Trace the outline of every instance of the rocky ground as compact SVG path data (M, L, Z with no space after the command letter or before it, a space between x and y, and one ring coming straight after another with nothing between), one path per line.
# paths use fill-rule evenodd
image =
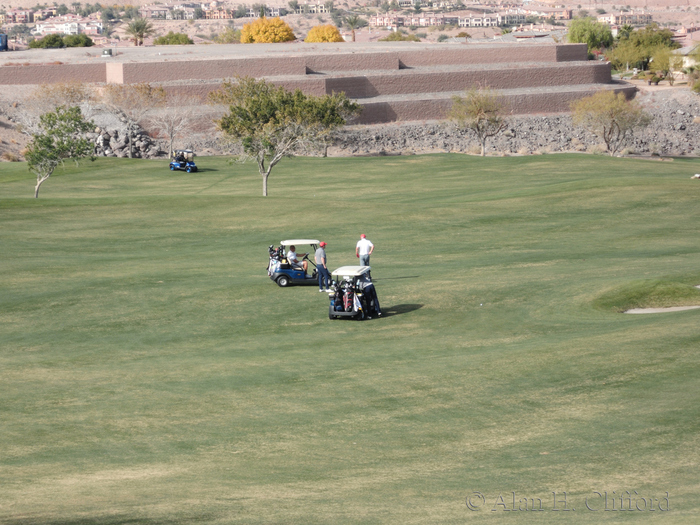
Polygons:
M653 117L652 125L636 133L634 139L625 149L624 154L651 155L700 156L700 96L694 94L684 85L653 87L642 86L636 98ZM328 156L387 155L428 153L433 152L459 152L477 154L481 151L478 142L470 132L458 130L443 121L400 123L366 126L349 126L339 132L337 141L328 151ZM537 154L560 152L599 152L605 150L601 140L581 129L573 127L570 115L511 116L507 131L487 141L487 155ZM210 136L190 137L190 141L197 150L210 152L215 154L223 152L215 137Z
M640 83L637 99L653 117L652 125L636 133L634 139L622 153L629 155L700 156L700 96L693 94L685 85L650 87ZM328 149L328 156L389 155L447 152L479 153L478 141L469 132L458 130L443 121L400 123L369 126L349 126L339 131L336 143ZM562 152L600 152L605 149L598 138L573 126L569 114L510 117L507 131L487 141L487 155L520 155ZM95 120L99 128L91 137L98 146L98 155L126 156L124 135L115 132L117 122L104 116ZM175 146L193 148L201 155L218 155L230 153L230 149L223 147L211 126L205 128L184 138ZM0 161L19 159L29 137L18 132L8 120L0 118ZM139 138L137 155L145 157L166 156L167 144L153 141L144 132Z
M687 89L669 90L639 94L638 99L653 117L652 125L635 133L634 139L625 150L625 154L689 156L700 156L700 141L697 136L700 129L700 97L693 94ZM442 151L479 153L480 149L478 142L470 132L456 129L445 122L427 122L406 124L348 128L342 132L336 148L330 153L344 155L415 153ZM513 116L506 131L488 140L486 153L496 155L533 154L574 151L583 152L596 152L604 149L601 140L581 129L573 127L570 115Z

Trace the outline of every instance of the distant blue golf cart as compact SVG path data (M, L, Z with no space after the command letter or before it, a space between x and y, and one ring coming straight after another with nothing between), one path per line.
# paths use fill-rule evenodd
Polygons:
M309 285L318 283L318 279L316 266L308 256L313 255L318 247L320 241L312 239L293 239L281 241L280 246L276 249L273 244L269 248L269 256L268 275L270 279L281 287L286 287L292 285ZM304 256L299 258L301 264L293 265L288 261L287 256L291 246L297 247L297 253L305 253ZM307 266L313 266L312 273L308 273L309 268L305 271L303 268L303 261L307 261Z
M170 164L170 171L181 170L191 173L199 171L194 161L195 153L191 150L175 150Z

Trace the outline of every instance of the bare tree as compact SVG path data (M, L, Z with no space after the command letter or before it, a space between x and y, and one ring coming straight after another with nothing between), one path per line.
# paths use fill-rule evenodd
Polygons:
M468 129L475 133L481 146L481 156L485 156L486 142L488 138L496 135L507 127L507 122L503 116L504 106L500 99L488 89L477 89L473 88L466 92L465 97L453 96L453 105L448 115L449 120L453 121L458 127Z
M182 95L168 96L165 107L161 109L150 118L152 126L163 134L169 142L169 156L172 157L173 145L176 139L181 138L190 125L194 114L194 108L197 102L193 97Z
M133 157L134 134L149 112L164 105L166 100L165 90L161 87L154 87L147 83L138 84L108 84L103 90L102 102L105 110L114 115L122 122L125 127L129 143L129 158Z

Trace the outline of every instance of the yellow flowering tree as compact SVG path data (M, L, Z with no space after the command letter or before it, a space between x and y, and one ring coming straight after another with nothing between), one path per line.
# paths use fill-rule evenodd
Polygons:
M290 26L278 17L271 19L265 17L261 17L254 21L243 26L240 39L241 43L276 43L296 40L296 38Z
M311 28L304 42L312 43L327 42L344 42L344 40L336 26L328 24L329 25L319 25Z

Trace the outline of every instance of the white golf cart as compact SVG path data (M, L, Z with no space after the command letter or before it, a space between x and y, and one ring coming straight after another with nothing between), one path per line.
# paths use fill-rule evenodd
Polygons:
M375 288L371 280L371 266L342 266L331 273L333 280L330 294L329 319L336 319L346 317L360 320L378 317L382 315Z
M276 282L281 287L286 287L291 284L302 285L318 284L316 265L313 262L313 257L320 241L313 239L292 239L281 241L279 247L275 249L273 244L269 246L269 257L268 274L272 281ZM287 256L291 246L297 247L297 253L305 253L298 265L293 265L288 261ZM303 268L303 260L308 262L306 272ZM307 271L312 270L310 274ZM308 256L312 256L311 260ZM309 268L311 265L313 269Z

